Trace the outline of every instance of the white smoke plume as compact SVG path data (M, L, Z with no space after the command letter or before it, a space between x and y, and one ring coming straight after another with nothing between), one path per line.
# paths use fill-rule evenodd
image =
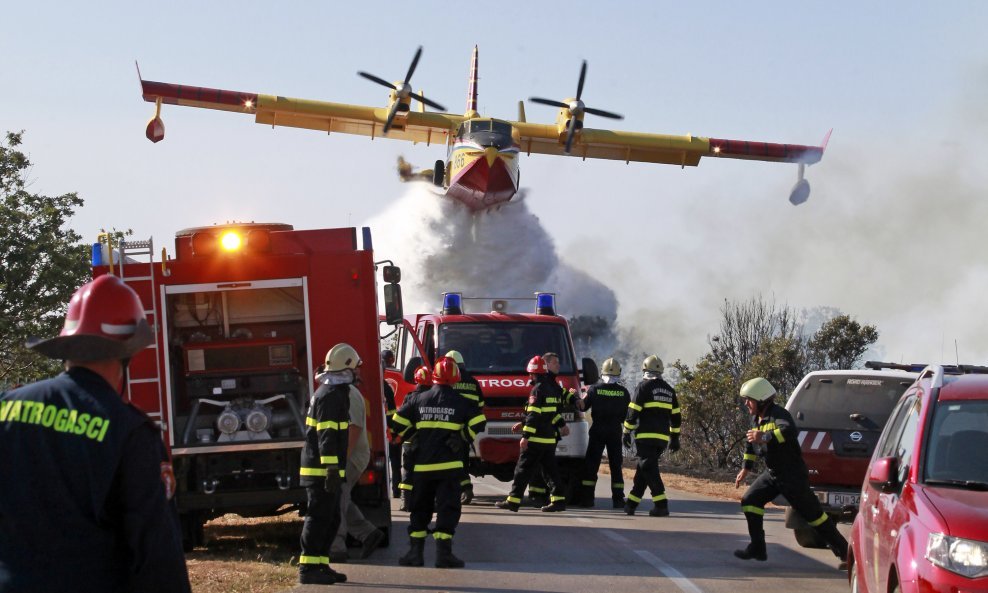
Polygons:
M426 183L410 183L405 194L368 223L374 232L376 257L391 259L402 268L402 287L405 312L437 312L441 307L441 293L460 292L466 297L532 298L535 291L557 293L557 312L566 317L581 315L599 316L612 323L617 317L617 299L611 290L585 273L561 261L557 254L555 244L536 216L529 211L521 195L497 210L474 214L457 201L436 195ZM534 302L520 302L508 307L511 312L534 312ZM467 312L489 312L490 302L481 301L473 305L466 303Z

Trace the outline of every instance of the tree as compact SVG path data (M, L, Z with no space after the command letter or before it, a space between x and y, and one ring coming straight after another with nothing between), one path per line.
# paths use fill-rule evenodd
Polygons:
M811 363L817 369L851 369L858 363L868 348L877 341L879 334L873 325L862 325L848 315L840 314L825 322L808 342L808 352Z
M86 245L80 243L81 237L65 225L83 201L74 192L54 197L28 193L25 176L31 165L26 155L16 148L21 145L23 132L6 134L5 142L0 142L0 229L0 259L4 263L0 269L0 386L31 381L57 372L57 363L44 358L23 347L26 339L33 336L52 336L58 333L67 302L76 288L86 280L89 271Z

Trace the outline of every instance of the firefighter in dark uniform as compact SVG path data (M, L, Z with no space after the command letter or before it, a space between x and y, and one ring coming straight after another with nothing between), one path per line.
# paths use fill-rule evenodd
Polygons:
M551 502L540 509L544 512L564 511L566 507L555 456L556 443L560 434L564 436L570 432L559 411L564 395L562 388L554 381L550 379L544 359L540 356L534 356L526 367L534 385L527 403L525 420L512 427L515 432L521 432L520 455L514 474L512 488L506 500L495 503L495 507L517 512L526 487L535 473L541 470L547 479Z
M390 468L391 472L391 485L393 498L399 498L401 493L399 481L401 474L401 461L402 447L400 440L396 439L394 433L389 430L388 435ZM389 422L396 410L395 396L394 389L384 380L383 389L385 412L385 417ZM382 366L382 371L394 368L395 356L391 350L383 350L381 354Z
M393 415L388 420L392 430L401 443L402 451L401 461L402 465L402 477L399 487L401 491L401 500L400 511L409 512L411 507L411 493L413 489L416 443L413 432L408 438L403 438L399 435L407 427L394 425ZM421 394L429 390L433 386L431 370L426 366L420 366L414 373L415 388L405 396L404 402L411 403L417 401Z
M625 504L623 476L622 471L623 452L622 447L622 424L627 414L631 395L624 386L618 383L622 370L620 364L612 357L603 362L601 369L601 381L589 387L583 400L584 408L592 413L592 423L589 430L589 441L585 459L586 463L581 483L580 506L587 508L594 507L594 493L603 452L606 447L611 477L612 506L617 509L623 508Z
M668 502L658 464L660 457L665 450L675 451L679 450L681 416L679 404L674 389L662 379L663 365L658 356L650 355L642 363L643 379L637 387L633 398L628 407L627 417L624 423L624 444L630 448L633 434L638 460L633 486L625 504L625 513L633 516L647 486L652 495L653 507L649 512L650 516L660 517L669 515Z
M802 458L797 428L789 411L774 402L776 390L765 378L756 378L743 383L740 394L753 421L752 427L746 434L747 441L742 468L736 477L735 486L739 486L753 468L758 455L764 456L767 469L748 487L741 500L742 509L746 519L751 542L744 550L735 550L734 555L740 559L765 561L767 557L763 520L765 505L781 494L789 503L819 534L844 566L847 557L848 543L839 532L833 520L825 513L809 486L808 469Z
M460 374L460 379L453 387L462 396L476 405L482 414L484 410L484 397L479 383L467 369L460 351L452 350L445 355L457 363ZM474 494L469 469L470 448L465 451L464 460L466 465L463 478L461 482L462 488L461 500L462 504L471 504Z
M459 395L453 387L460 377L456 362L446 357L440 357L433 369L433 387L410 400L406 399L393 418L394 425L404 427L402 437L407 438L414 434L416 445L413 485L409 524L410 550L398 560L402 566L422 566L425 536L435 510L436 520L433 536L436 542L436 555L435 566L439 568L461 568L466 564L452 553L452 540L461 515L461 482L463 469L463 453L469 446L470 442L486 426L486 419L474 404Z
M128 361L155 340L137 293L113 275L104 275L82 286L73 296L59 337L29 342L27 346L48 357L64 361L65 373L0 394L0 591L190 592L176 507L170 500L175 490L175 479L158 427L142 412L122 400Z
M529 497L534 507L541 507L549 503L549 491L547 486L548 478L543 471L537 471L528 486ZM547 352L541 355L547 370L547 380L558 385L558 376L561 366L559 354L553 352ZM577 487L576 481L581 476L575 475L569 484L560 484L560 488L568 502L577 503L581 501L581 489ZM579 410L583 410L583 401L578 395L575 389L562 389L562 403L560 410L564 407L574 407Z
M349 415L349 392L356 378L355 371L362 361L356 351L348 344L339 343L328 351L322 371L316 378L320 385L311 398L306 419L305 443L301 453L300 482L307 490L307 509L301 536L301 554L299 558L299 583L329 585L347 581L346 576L329 568L329 550L340 524L340 500L347 459Z

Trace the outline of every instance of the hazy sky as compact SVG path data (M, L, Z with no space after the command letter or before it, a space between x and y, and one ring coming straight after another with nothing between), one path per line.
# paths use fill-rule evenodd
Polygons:
M794 208L785 200L797 174L793 165L706 159L695 169L533 156L521 160L527 209L538 216L562 260L614 289L621 327L635 327L664 358L694 360L716 328L721 303L762 294L798 308L833 306L879 327L884 354L895 361L954 361L954 340L962 362L988 363L984 299L988 286L985 241L988 123L988 9L983 2L496 3L469 10L447 2L383 3L279 2L35 2L5 6L0 45L3 66L0 130L26 130L24 148L34 163L31 190L52 195L76 190L87 202L71 225L88 240L102 227L128 228L170 250L175 230L230 220L281 221L303 228L356 225L378 218L407 192L394 173L398 154L423 167L446 155L443 148L282 128L271 130L239 114L165 106L166 140L154 146L143 135L154 106L141 100L134 59L148 80L383 106L387 91L356 76L361 69L389 79L401 79L418 44L426 48L412 85L454 112L463 112L471 47L480 45L480 112L515 120L518 100L534 95L561 98L574 95L581 58L590 61L584 99L588 105L625 114L622 123L586 117L588 127L812 144L835 128L825 159L807 171L813 190L809 203ZM555 109L527 104L529 121L553 122Z

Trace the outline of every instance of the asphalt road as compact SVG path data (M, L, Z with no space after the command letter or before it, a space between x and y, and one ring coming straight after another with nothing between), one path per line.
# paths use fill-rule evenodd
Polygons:
M454 540L454 552L467 563L466 568L455 570L433 568L435 547L431 538L426 543L425 568L399 567L396 559L407 550L407 513L397 512L397 501L393 501L393 545L375 552L368 560L333 566L350 578L345 587L365 592L392 591L441 591L470 593L531 592L557 592L784 593L847 592L845 572L837 570L837 560L829 551L800 548L784 525L782 511L768 509L765 522L769 558L767 562L745 561L734 558L731 551L747 544L747 530L738 503L669 490L671 517L649 518L650 500L645 499L634 518L612 509L606 479L598 482L597 507L548 514L525 506L518 514L495 508L492 504L506 495L509 485L490 478L474 479L477 498L465 510ZM298 586L291 590L298 593L326 590L316 586ZM840 526L845 535L849 526Z

